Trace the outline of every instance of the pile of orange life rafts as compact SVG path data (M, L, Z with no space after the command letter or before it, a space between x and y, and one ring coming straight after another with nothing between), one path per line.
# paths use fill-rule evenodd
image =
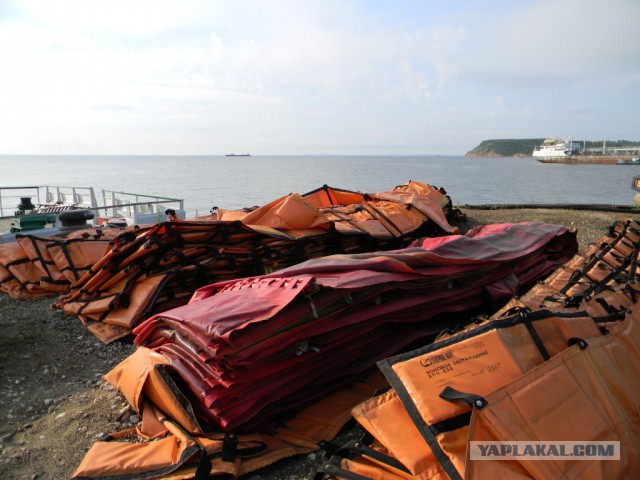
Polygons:
M458 231L448 222L459 215L444 191L418 182L411 181L387 191L367 194L332 188L326 186L303 195L291 194L258 208L239 211L217 209L214 215L183 222L166 222L114 235L113 231L99 230L100 236L80 231L74 241L61 239L56 242L30 235L18 235L18 243L8 246L0 245L0 289L18 298L46 294L63 294L54 306L78 317L92 333L106 343L126 335L143 319L157 313L186 303L197 288L214 282L267 273L310 259L337 253L353 253L401 248L417 238L451 234Z
M40 237L36 235L18 234L15 242L0 244L0 291L18 299L48 296L68 292L105 253L112 241L124 233L120 228L88 228L44 237ZM125 230L126 234L134 234L142 229L131 227Z
M139 437L161 439L147 444L114 441L132 432L114 434L108 441L96 443L74 475L78 478L118 477L135 478L197 478L199 473L240 475L284 457L313 450L334 436L350 410L381 386L381 378L370 374L377 361L402 351L419 340L422 345L442 330L470 320L472 314L500 306L574 256L577 250L576 233L563 227L537 223L480 226L467 234L425 239L412 247L396 251L332 256L309 261L269 275L219 283L199 289L187 305L155 315L135 328L137 351L105 377L121 391L143 418L142 427L135 432Z
M585 479L637 478L640 467L640 312L637 261L640 244L640 224L634 221L619 221L608 234L521 297L515 298L490 318L419 349L380 361L378 365L392 389L357 406L352 413L364 433L358 440L342 446L321 468L316 478L365 479L437 479L488 478ZM602 456L584 457L589 442L604 442ZM570 442L583 447L574 454Z
M143 231L119 237L85 275L72 285L70 293L60 297L55 306L80 318L92 333L106 343L128 334L142 320L152 315L186 303L197 288L215 282L271 272L309 259L336 253L351 253L400 248L419 237L451 234L458 231L447 222L447 213L452 214L450 199L439 190L421 183L409 182L390 191L371 194L364 194L325 187L305 195L291 194L249 212L218 210L215 215L195 221L161 223Z

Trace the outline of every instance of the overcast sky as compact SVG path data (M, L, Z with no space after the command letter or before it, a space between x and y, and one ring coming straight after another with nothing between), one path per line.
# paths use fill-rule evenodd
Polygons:
M557 136L591 140L606 139L640 140L640 0L359 0L260 0L110 0L0 1L0 154L223 154L228 152L262 154L463 154L484 139Z

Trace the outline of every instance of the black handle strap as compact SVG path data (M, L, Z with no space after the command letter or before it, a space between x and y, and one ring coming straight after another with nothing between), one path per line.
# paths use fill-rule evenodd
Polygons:
M473 394L469 393L461 392L449 386L447 386L439 395L439 397L445 400L452 402L458 401L462 401L472 408L476 408L481 409L485 407L488 403L484 398L478 395Z

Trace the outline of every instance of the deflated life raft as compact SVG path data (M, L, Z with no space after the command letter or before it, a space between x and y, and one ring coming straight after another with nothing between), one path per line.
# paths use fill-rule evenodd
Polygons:
M593 316L601 316L620 311L636 303L640 298L640 286L637 274L637 264L640 247L640 222L624 219L613 224L608 235L588 246L583 255L577 255L545 280L520 297L510 302L494 315L498 317L513 308L548 309L568 311L584 310Z
M73 284L79 280L106 252L111 242L123 233L123 229L109 228L89 228L46 237L18 234L15 242L0 245L0 291L16 298L32 298L46 296L68 292ZM129 232L140 228L130 227L124 231Z
M420 349L383 360L378 364L393 389L357 406L352 413L366 433L360 440L343 446L320 470L317 478L373 479L422 478L629 478L640 470L640 391L637 380L640 369L640 310L635 283L640 279L635 268L640 224L632 221L620 221L613 225L609 233L580 256L576 256L527 293L514 299L492 317L459 332L443 335L441 340ZM606 441L620 441L621 451L620 461L594 460L508 460L476 461L470 459L470 441ZM557 306L555 310L540 309L549 305Z
M300 451L298 443L305 438L304 448L314 449L336 432L335 418L348 418L348 411L383 384L374 378L359 384L378 360L402 350L417 339L431 338L445 327L452 326L480 308L507 301L508 297L543 277L577 251L575 232L559 226L532 223L481 226L467 234L426 239L418 246L397 251L333 256L309 261L269 275L214 284L197 290L189 304L154 316L135 328L138 351L106 376L143 416L143 431L137 432L148 437L160 436L167 447L163 455L156 441L141 445L109 441L96 443L76 472L75 479L125 475L129 478L160 478L169 472L177 478L193 478L198 467L211 474L228 473L237 475ZM262 444L263 450L250 459L223 453L225 443L236 442L238 451ZM196 445L188 453L174 448L178 445ZM344 409L341 414L327 408L332 404ZM152 450L154 461L147 461L144 452ZM361 394L353 396L353 387Z
M94 335L106 343L128 334L142 320L152 315L186 303L197 288L215 282L267 273L310 259L337 253L354 253L401 248L417 238L457 233L457 228L450 225L447 219L455 216L449 199L442 191L428 185L411 181L390 191L367 194L325 187L304 195L292 194L251 211L226 211L218 209L214 215L194 221L165 222L135 234L116 238L109 251L72 285L70 293L60 297L54 306L80 318Z

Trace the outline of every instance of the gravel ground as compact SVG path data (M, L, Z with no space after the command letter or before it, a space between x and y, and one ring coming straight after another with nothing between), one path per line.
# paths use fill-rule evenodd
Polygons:
M99 436L127 428L139 420L114 388L102 380L102 376L134 351L130 343L118 342L105 346L88 333L78 320L61 312L48 310L53 298L18 301L0 293L0 479L56 479L69 478L91 445ZM529 221L552 223L577 228L581 249L605 234L609 225L625 214L605 212L538 209L510 210L501 209L487 210L462 210L468 217L467 222L460 225L462 232L478 224ZM315 453L279 462L247 476L250 480L271 479L278 480L311 479L323 454ZM346 439L350 433L344 432L341 438Z

